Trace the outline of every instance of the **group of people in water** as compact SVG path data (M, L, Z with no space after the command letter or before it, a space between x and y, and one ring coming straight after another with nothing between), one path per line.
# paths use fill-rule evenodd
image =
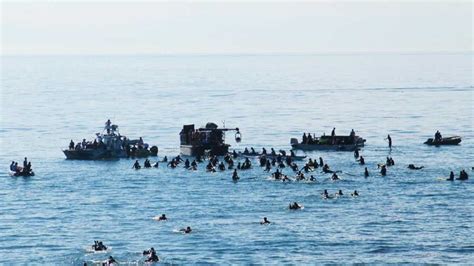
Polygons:
M31 161L30 163L27 159L27 157L25 157L23 163L23 167L19 166L18 167L18 162L12 161L9 167L10 171L16 176L30 176L34 175L34 171L33 173L32 168Z
M154 248L152 247L148 250L146 250L142 252L143 256L147 256L147 258L143 261L146 263L152 263L159 262L159 258ZM92 250L95 252L103 252L108 250L108 247L104 245L102 241L94 241L94 243L92 246ZM106 260L101 263L101 264L105 266L118 264L117 260L112 256L110 255ZM87 262L84 262L83 266L87 266Z

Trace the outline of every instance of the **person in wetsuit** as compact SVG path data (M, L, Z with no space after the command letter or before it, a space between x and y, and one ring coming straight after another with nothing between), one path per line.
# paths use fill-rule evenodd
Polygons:
M452 171L451 170L449 178L448 177L447 181L454 181L454 172Z
M270 224L270 221L266 218L268 217L263 217L263 221L260 222L261 225L268 224Z

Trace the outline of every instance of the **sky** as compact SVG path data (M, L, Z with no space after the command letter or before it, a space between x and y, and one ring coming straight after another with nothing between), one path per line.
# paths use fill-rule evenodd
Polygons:
M44 54L247 54L338 53L385 52L473 52L472 14L473 6L471 1L462 2L456 1L432 2L385 1L369 2L358 1L298 2L201 2L116 2L112 1L98 2L51 2L5 2L1 4L1 55Z

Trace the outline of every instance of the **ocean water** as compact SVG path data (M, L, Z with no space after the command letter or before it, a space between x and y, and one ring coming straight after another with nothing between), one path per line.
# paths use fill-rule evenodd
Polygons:
M104 260L111 254L120 262L143 262L142 251L154 246L164 264L243 264L386 263L472 263L474 259L474 171L474 132L473 65L472 54L359 54L355 55L337 55L145 56L13 56L1 58L1 95L0 162L4 167L0 174L0 263L74 264ZM122 134L132 137L142 136L148 143L158 145L160 158L179 154L179 132L183 124L195 123L200 126L209 121L240 128L243 136L242 143L236 143L230 133L226 140L238 151L246 147L288 149L290 137L301 137L303 132L329 134L333 126L338 134L348 134L352 128L368 141L361 152L372 175L363 178L363 167L356 163L351 152L307 152L310 158L322 157L334 170L341 170L341 181L333 182L318 170L312 173L317 179L317 183L297 182L285 183L274 181L254 161L254 169L240 172L241 181L231 182L231 171L207 173L201 163L197 172L168 168L132 170L133 161L128 159L108 161L66 161L61 150L67 147L70 139L92 138L108 118L118 125ZM10 160L21 161L26 156L31 160L36 176L29 178L12 178L7 174ZM451 147L431 147L421 144L438 129L444 136L459 135L463 137L462 145ZM319 194L325 189L334 194L340 188L347 195L358 189L360 196L323 200ZM113 249L108 253L93 254L86 251L95 240L101 240ZM443 182L451 170L457 174L465 168L471 179L465 182ZM385 178L377 174L377 163L383 163L388 155L396 161ZM286 206L295 200L305 206L302 211L289 211ZM409 163L426 166L423 170L414 171L406 169ZM156 222L152 218L163 213L169 217L168 222ZM194 228L192 234L184 235L176 231L187 226ZM390 152L384 137L392 135L394 148ZM273 223L265 227L258 223L265 216Z

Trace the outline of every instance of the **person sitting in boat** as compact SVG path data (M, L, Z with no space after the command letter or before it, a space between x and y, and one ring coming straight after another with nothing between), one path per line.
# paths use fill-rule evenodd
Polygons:
M442 140L442 136L440 132L439 131L438 129L434 136L434 140L437 142L441 141Z
M82 149L86 149L87 147L87 143L86 139L83 139L82 144L81 142Z
M252 146L251 149L250 154L254 155L258 154L257 153Z
M232 179L234 180L238 180L239 178L238 174L236 169L234 169L234 171L232 175Z
M468 180L468 176L467 172L463 169L464 170L460 171L459 178L456 179L458 180Z
M331 175L331 180L335 181L340 180L340 179L336 173L333 173L332 177Z
M248 149L249 148L245 147L243 154L248 155L249 153Z
M369 176L369 173L367 167L365 167L364 176L367 177Z
M419 170L424 168L424 166L420 166L418 167L413 164L409 164L408 167L408 169L415 170Z
M267 152L265 148L262 148L262 155L266 155L267 153Z
M356 190L355 189L353 193L351 193L352 198L353 197L358 197L359 195L358 191Z
M232 155L235 159L236 158L238 157L238 154L234 149Z
M191 226L190 228L188 225L188 227L180 229L180 231L186 234L188 234L192 232Z
M302 208L303 207L296 202L295 201L292 205L291 202L289 205L289 209L292 210L297 210Z
M261 225L270 224L270 221L266 218L268 217L263 217L263 221L260 222Z
M308 132L307 139L307 144L313 144L314 143L312 135L309 133Z
M358 160L360 165L364 165L365 164L365 160L363 156L359 156L361 157L357 160L357 162Z
M447 181L454 181L454 172L452 171L451 170L449 178L448 177Z
M133 168L137 170L141 168L141 167L138 160L136 160L133 166Z
M336 196L343 196L344 195L342 191L343 190L339 190L336 194Z
M9 168L11 170L9 171L16 172L15 165L15 163L16 162L12 161Z
M271 147L271 154L272 156L276 156L276 152L273 147L272 149Z
M305 132L302 137L302 144L307 144L307 140L308 140Z
M387 171L387 167L384 165L382 165L381 168L380 172L382 176L386 176Z
M70 143L69 144L69 150L74 150L75 145L73 140L71 139Z

